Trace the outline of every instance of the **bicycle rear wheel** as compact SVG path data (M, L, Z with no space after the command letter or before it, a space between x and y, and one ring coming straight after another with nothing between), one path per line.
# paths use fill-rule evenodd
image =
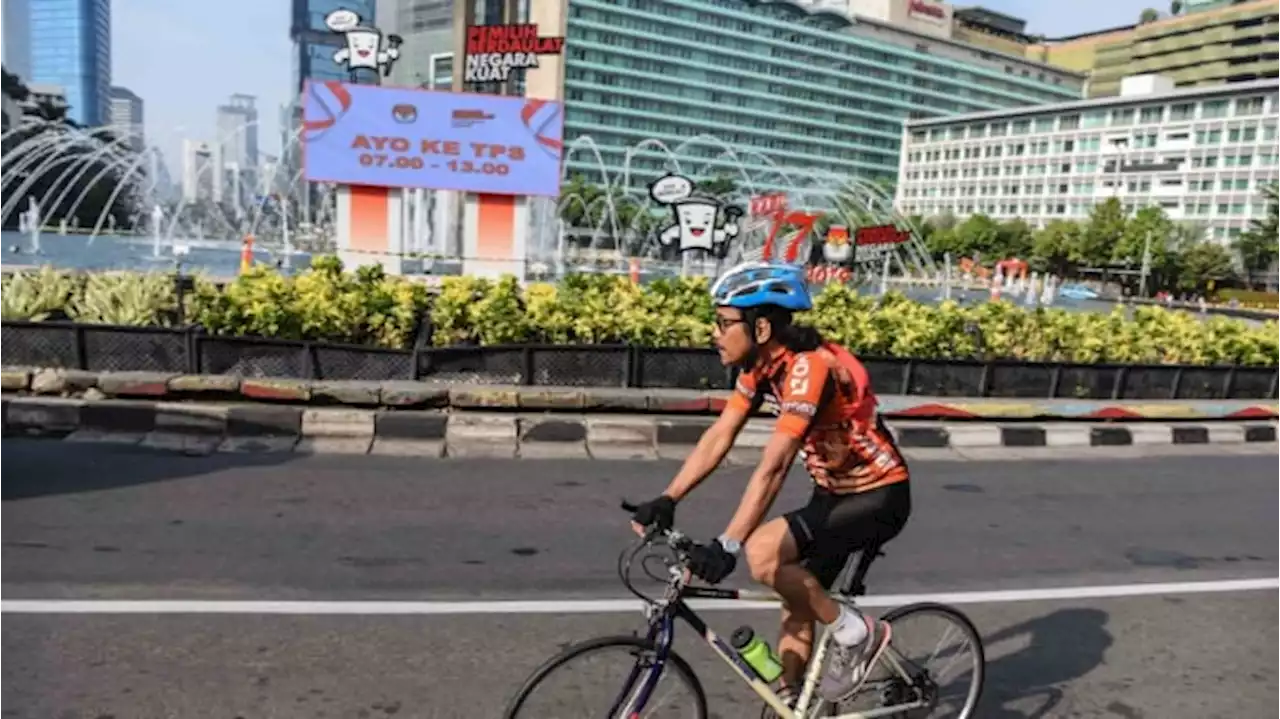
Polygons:
M600 719L612 708L623 705L640 688L652 665L654 654L654 645L643 638L632 636L608 636L588 640L572 645L546 661L532 674L509 704L504 714L505 719L583 718ZM705 694L696 676L686 661L673 651L669 651L660 677L639 716L687 719L707 719L707 704Z
M881 617L892 625L892 639L889 647L881 656L864 685L854 695L834 704L822 704L812 716L828 717L899 707L914 707L891 713L893 719L970 719L974 716L985 678L985 656L980 637L967 617L952 607L932 602L897 607Z
M891 646L914 679L914 687L923 690L931 705L928 709L920 709L907 713L912 718L953 717L957 719L969 719L974 716L985 683L985 651L979 633L967 616L953 607L937 603L920 603L896 608L884 615L883 619L891 624L893 631ZM913 687L903 684L889 686L900 695L892 698L898 700Z

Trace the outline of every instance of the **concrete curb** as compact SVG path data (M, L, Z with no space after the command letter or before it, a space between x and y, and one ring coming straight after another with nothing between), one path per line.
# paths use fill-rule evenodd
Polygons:
M190 454L279 452L423 456L427 457L636 460L683 460L712 422L711 418L674 415L630 414L451 412L436 410L386 410L307 407L269 403L245 404L179 403L138 399L93 401L50 397L13 397L4 400L4 435L64 438L69 441L125 443ZM1276 446L1277 421L1252 421L1110 423L1058 422L1033 423L939 422L889 419L887 423L906 454L925 457L950 452L980 454L987 451L1053 449L1087 452L1092 448L1134 447L1155 449L1177 445ZM754 464L773 430L773 419L751 419L727 459L730 464Z
M704 417L717 415L730 392L596 387L587 388L524 386L448 385L400 380L384 382L247 378L225 375L180 375L144 372L97 373L78 370L5 368L0 374L0 384L8 397L53 396L74 399L129 399L237 402L298 407L334 407L392 410L447 410L515 414L539 412L604 415L623 414ZM1036 421L1061 420L1104 421L1161 420L1270 420L1280 417L1280 406L1275 399L1190 400L1090 400L1022 398L974 398L882 395L880 410L887 419Z

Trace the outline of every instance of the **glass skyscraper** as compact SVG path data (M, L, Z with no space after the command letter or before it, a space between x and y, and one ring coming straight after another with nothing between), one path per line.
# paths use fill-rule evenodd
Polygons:
M107 124L111 118L110 103L111 70L110 61L110 0L28 0L30 4L30 78L26 78L31 84L63 87L69 107L68 118L89 128Z
M642 187L663 172L665 153L641 142L654 138L671 148L702 135L716 138L687 145L678 157L685 172L739 175L736 164L725 161L729 149L760 188L785 189L779 170L800 178L818 169L865 179L897 177L903 120L1080 99L1085 77L1080 74L861 17L855 22L838 13L814 12L784 1L720 0L568 0L565 85L565 139L572 152L567 162L570 174L582 174L591 182L601 182L600 162L581 140L590 135L612 181L621 181L630 152L631 187Z

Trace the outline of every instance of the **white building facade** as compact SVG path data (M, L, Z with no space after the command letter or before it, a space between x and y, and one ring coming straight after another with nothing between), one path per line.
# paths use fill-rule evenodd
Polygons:
M958 218L980 213L1002 221L1019 217L1038 228L1055 219L1084 221L1094 205L1116 196L1129 213L1151 205L1160 206L1172 220L1203 224L1209 237L1226 243L1267 212L1261 190L1280 176L1276 131L1280 120L1277 94L1280 82L1271 80L1175 91L1166 77L1139 76L1125 79L1120 96L905 122L895 205L900 212L932 217L950 214Z
M204 201L221 202L223 198L223 185L220 180L222 162L220 145L191 139L183 139L182 176L181 186L183 200L189 203Z

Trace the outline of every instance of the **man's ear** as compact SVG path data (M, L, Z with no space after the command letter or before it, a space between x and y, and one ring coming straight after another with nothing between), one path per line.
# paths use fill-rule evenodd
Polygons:
M765 318L759 317L755 319L754 330L757 345L762 345L768 342L772 336L772 328L771 323Z

